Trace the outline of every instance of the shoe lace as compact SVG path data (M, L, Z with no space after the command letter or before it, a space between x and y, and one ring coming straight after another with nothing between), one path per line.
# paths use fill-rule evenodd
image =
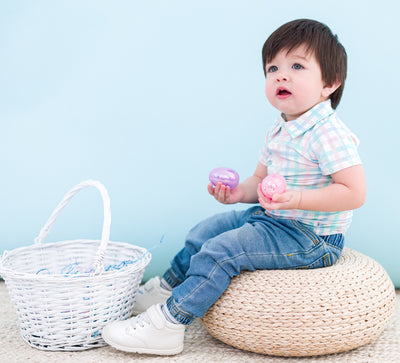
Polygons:
M131 318L131 324L133 329L135 329L138 327L136 326L141 327L143 328L146 324L148 325L150 324L150 320L146 313L147 312L144 312L133 318Z

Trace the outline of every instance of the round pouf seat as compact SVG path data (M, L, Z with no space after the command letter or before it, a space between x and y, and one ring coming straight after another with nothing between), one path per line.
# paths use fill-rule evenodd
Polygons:
M262 270L251 272L243 272L233 278L228 288L221 297L209 310L201 320L207 331L213 336L223 342L241 349L258 353L277 356L312 356L343 352L367 344L376 338L386 327L394 311L396 297L393 283L382 266L369 257L349 248L344 248L342 255L335 265L326 268L299 270Z

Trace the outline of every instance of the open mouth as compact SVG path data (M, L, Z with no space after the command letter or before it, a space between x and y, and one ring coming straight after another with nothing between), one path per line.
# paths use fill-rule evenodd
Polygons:
M279 98L283 98L281 99L289 97L292 93L286 89L284 88L278 88L276 94L278 97Z

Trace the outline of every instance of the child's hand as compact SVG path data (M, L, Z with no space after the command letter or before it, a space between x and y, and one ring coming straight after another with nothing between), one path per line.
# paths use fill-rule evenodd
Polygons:
M264 196L261 189L261 184L258 185L257 193L259 198L259 202L263 208L267 210L288 209L299 209L300 204L301 200L301 191L297 191L287 190L286 192L279 194L274 194L272 200Z
M221 182L218 182L215 187L215 189L211 183L208 184L208 190L209 194L213 196L216 200L223 204L232 204L237 203L241 201L244 195L244 193L240 185L233 189L232 189L228 186L223 185Z

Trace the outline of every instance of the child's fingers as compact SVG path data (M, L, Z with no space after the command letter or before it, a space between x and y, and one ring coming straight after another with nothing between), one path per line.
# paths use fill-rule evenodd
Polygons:
M228 201L230 196L230 192L231 190L229 186L224 186L224 201L226 202Z
M215 187L214 192L214 196L219 202L223 203L227 203L228 199L229 201L230 193L230 187L228 186L223 185L221 182L218 182Z
M210 195L214 196L215 192L215 191L213 186L210 182L207 187L207 189Z
M288 202L290 199L289 194L287 193L284 193L280 194L274 194L272 198L272 200L273 202L282 203Z
M218 200L220 192L220 183L217 183L214 187L211 183L209 184L208 185L208 190L211 195L215 197L214 198Z
M225 197L226 191L225 186L220 182L218 182L216 186L216 196L218 200L218 201L223 202L225 201Z

